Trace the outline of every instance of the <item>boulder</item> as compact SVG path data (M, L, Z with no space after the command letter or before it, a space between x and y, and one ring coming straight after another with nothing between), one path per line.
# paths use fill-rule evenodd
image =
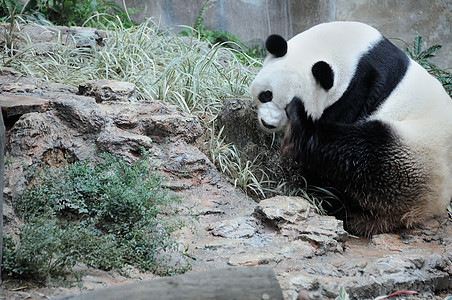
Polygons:
M94 81L80 85L79 90L60 84L52 84L32 77L28 77L9 69L3 69L0 75L0 80L3 84L0 96L0 105L5 113L6 135L6 153L9 163L6 174L6 192L9 199L17 197L21 194L27 185L31 175L28 170L45 157L45 153L69 153L62 159L80 160L88 158L95 158L98 153L105 152L131 160L135 159L140 155L143 148L159 154L157 159L161 165L165 165L168 172L178 175L182 173L189 174L196 173L196 176L206 171L205 162L209 160L195 147L189 147L203 132L196 118L177 111L174 107L165 105L158 101L135 101L135 86L129 83L113 81ZM171 150L162 154L161 150L167 142L172 142ZM49 159L48 163L55 163L55 159ZM81 90L85 90L84 95L79 95ZM177 151L177 155L166 155ZM89 86L89 89L80 88Z
M281 235L285 236L291 240L296 240L300 239L306 241L315 246L318 256L327 252L343 252L345 243L348 239L348 233L344 230L342 221L330 216L324 216L318 215L312 205L306 199L299 197L276 196L271 198L263 200L256 206L255 213L260 218L272 223L277 229Z

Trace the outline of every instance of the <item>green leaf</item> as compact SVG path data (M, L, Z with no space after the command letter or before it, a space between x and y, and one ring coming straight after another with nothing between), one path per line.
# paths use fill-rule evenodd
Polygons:
M419 56L421 54L422 50L422 37L421 35L417 35L414 41L413 49L414 53L415 56Z
M434 57L435 55L434 53L441 49L442 46L440 45L434 45L421 52L420 57L421 58L430 59Z
M334 299L336 300L350 300L349 296L344 287L345 286L341 286L340 289L339 296Z

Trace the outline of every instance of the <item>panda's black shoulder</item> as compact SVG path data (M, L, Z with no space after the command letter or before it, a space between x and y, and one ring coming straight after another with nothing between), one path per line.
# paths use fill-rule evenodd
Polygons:
M331 121L338 121L344 123L352 123L361 120L366 119L371 115L383 104L393 91L401 82L408 70L410 60L407 55L393 44L386 38L381 35L381 38L359 57L353 76L346 90L339 100L325 110L322 118Z

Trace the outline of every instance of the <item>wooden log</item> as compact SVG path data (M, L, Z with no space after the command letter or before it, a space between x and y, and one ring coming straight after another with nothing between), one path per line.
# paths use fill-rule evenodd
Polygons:
M61 299L70 300L127 299L132 299L136 300L145 299L160 299L165 300L170 299L179 300L183 299L204 300L232 299L243 300L283 299L282 291L271 268L267 266L259 266L255 267L241 267L213 270L170 277L161 278L149 281L112 287L85 293L73 296L67 296Z

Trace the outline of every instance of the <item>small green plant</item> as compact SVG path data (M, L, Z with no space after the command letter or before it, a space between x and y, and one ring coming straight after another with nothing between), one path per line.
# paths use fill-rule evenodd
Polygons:
M24 193L17 205L16 209L24 223L17 243L6 235L3 269L10 276L30 277L43 279L59 277L69 272L75 264L81 263L104 270L121 269L127 265L132 265L141 270L163 275L183 272L189 268L189 264L173 263L162 253L173 253L178 251L179 245L172 240L171 234L184 224L176 222L170 223L160 216L161 210L175 204L178 200L168 195L168 191L162 187L163 179L150 162L148 154L143 152L143 156L131 164L108 154L101 155L101 162L87 161L78 162L55 169L44 166L35 175L31 185Z
M423 43L421 35L417 35L414 41L412 49L407 47L405 53L411 58L416 61L430 73L438 79L448 93L451 98L452 96L452 73L447 70L439 68L433 63L431 61L432 58L435 57L435 53L440 50L443 46L437 44L430 47L424 50L422 50Z

